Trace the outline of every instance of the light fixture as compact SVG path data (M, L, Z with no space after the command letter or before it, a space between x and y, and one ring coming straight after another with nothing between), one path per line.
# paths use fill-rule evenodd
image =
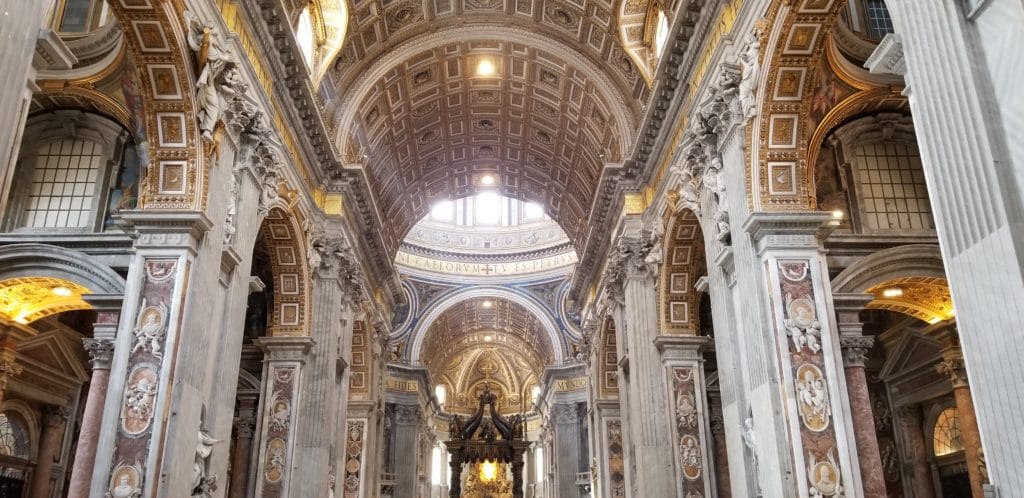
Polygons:
M495 66L490 60L486 59L482 59L478 64L477 69L477 76L491 76L495 74L496 70Z
M481 305L482 305L483 308L489 309L493 307L493 302L490 300L484 300Z
M51 289L51 293L57 296L64 297L68 297L72 295L73 291L67 287L63 286L59 286Z
M487 460L485 460L480 466L480 480L485 483L492 482L497 479L497 463Z
M485 343L486 342L492 342L493 339L491 335L485 335L483 339Z
M836 209L838 210L833 210L831 214L833 219L842 220L846 214L841 210Z
M887 298L894 298L903 296L903 289L897 287L891 288L884 289L882 295Z
M495 178L493 175L489 174L484 174L480 179L481 184L490 186L495 184Z
M929 324L935 324L943 320L944 319L940 316L935 316L929 320L928 321Z

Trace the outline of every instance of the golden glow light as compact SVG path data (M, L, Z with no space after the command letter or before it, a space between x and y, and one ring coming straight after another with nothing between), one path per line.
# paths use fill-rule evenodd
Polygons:
M486 185L494 185L495 181L494 175L486 174L481 177L481 184Z
M480 466L480 480L485 483L492 482L497 479L497 471L498 471L496 462L484 461Z
M478 63L477 70L477 75L482 76L491 76L495 74L496 70L495 66L491 61L487 59L483 59Z
M0 317L23 324L27 324L47 316L67 311L88 309L92 307L82 299L82 295L90 293L89 289L66 280L46 277L24 277L0 281Z
M483 300L482 307L488 309L489 309L493 307L493 302L489 300L485 300L484 302Z
M883 297L890 298L903 296L903 290L900 288L888 288L883 291Z
M840 220L844 218L845 214L842 210L835 210L831 212L833 219L838 219Z
M485 342L491 342L493 339L491 335L487 335L483 337L484 341Z

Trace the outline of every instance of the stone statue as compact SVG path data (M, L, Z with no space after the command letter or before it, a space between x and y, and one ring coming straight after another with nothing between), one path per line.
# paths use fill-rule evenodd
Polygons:
M760 69L759 59L760 43L760 30L756 29L748 35L744 46L739 55L742 68L741 78L739 84L739 99L741 116L744 120L753 117L756 113L756 93Z
M195 457L192 472L192 492L191 496L196 496L206 498L212 497L216 487L217 476L208 476L207 471L210 457L213 451L214 445L220 442L220 440L214 439L204 431L200 429L198 433L199 440L196 447Z
M229 75L227 80L221 78L223 72L237 64L233 56L223 45L212 24L201 21L191 11L186 11L185 15L189 30L187 36L189 46L196 54L199 76L197 80L196 105L200 131L205 141L213 141L213 134L225 106L225 100L221 92L230 92L232 83L237 84L240 80L238 74Z
M223 244L226 246L230 245L236 232L236 225L235 218L237 214L237 208L239 193L239 186L236 172L232 170L229 180L229 194L227 210L225 217L225 227Z
M664 236L664 229L660 223L656 221L650 234L649 239L652 247L645 258L645 262L653 264L660 264L663 259L663 252L662 243Z

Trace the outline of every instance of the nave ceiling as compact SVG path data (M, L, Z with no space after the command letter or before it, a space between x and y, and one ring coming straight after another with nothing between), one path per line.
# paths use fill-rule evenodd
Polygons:
M469 196L480 189L483 174L494 175L496 189L503 195L541 203L578 246L586 241L586 220L606 165L621 162L629 153L650 90L636 61L635 47L627 49L622 42L617 7L612 2L547 0L529 1L471 0L414 3L373 0L354 3L346 44L320 89L327 103L327 111L337 126L337 143L347 165L364 168L382 219L389 220L382 233L386 247L395 249L414 222L422 218L436 200ZM481 61L493 65L494 75L478 74Z

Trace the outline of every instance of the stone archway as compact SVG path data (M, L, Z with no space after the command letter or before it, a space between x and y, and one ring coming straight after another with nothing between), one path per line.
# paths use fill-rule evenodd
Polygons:
M308 284L311 278L307 257L306 244L300 237L302 233L293 215L280 207L274 207L269 211L260 228L259 239L267 245L274 282L270 283L273 293L273 307L268 318L268 336L299 336L308 334L307 321L309 310L310 290Z

